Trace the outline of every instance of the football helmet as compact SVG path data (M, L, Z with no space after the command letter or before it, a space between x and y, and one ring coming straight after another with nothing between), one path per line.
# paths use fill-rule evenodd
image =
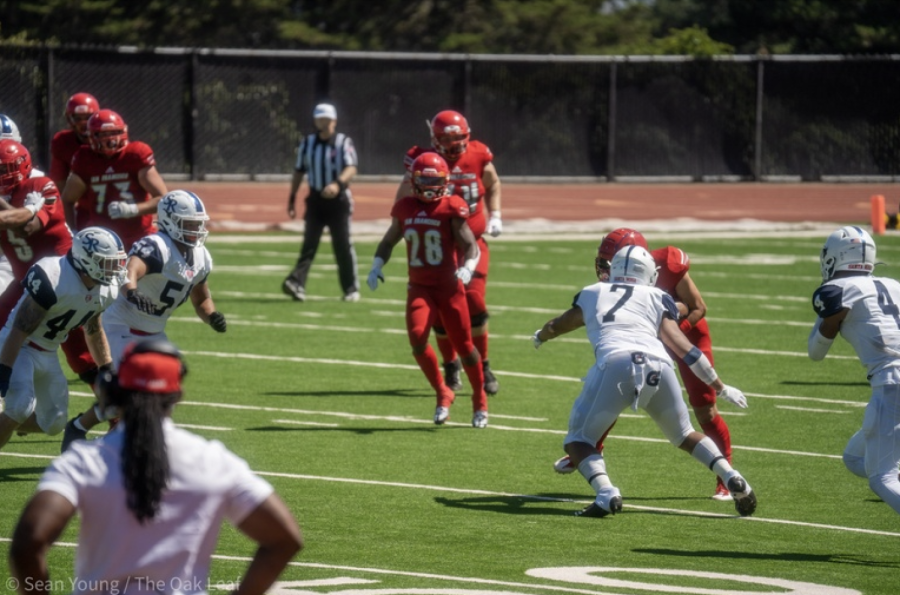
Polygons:
M158 224L161 230L174 240L189 246L203 246L208 235L205 225L209 217L200 198L192 192L181 190L173 190L162 197L158 205Z
M8 194L32 174L32 164L30 153L21 143L11 139L2 139L0 143L0 192Z
M87 123L91 115L101 110L98 102L95 97L87 93L76 93L70 97L66 104L65 115L68 122L71 127L82 140L88 138L88 127Z
M876 247L873 239L865 230L856 226L845 226L832 233L827 239L822 249L820 260L822 277L823 281L827 281L840 271L851 271L872 274L876 263Z
M75 234L70 252L72 261L76 270L85 274L102 285L120 285L124 283L126 271L126 253L122 242L118 235L111 231L100 227L88 227Z
M428 124L432 137L432 144L435 150L445 158L452 161L457 159L466 152L470 134L470 130L467 121L460 113L450 110L440 111Z
M103 109L93 114L88 121L88 127L90 146L96 152L107 156L111 156L123 150L128 145L128 127L120 115L111 110Z
M412 166L411 181L416 197L423 202L433 202L439 200L447 194L448 190L450 170L446 162L438 153L426 152L415 159Z
M17 126L13 120L4 114L0 114L0 140L5 139L10 139L20 143L22 142L21 135Z
M649 251L648 245L643 235L639 232L630 228L619 228L607 234L601 242L598 248L598 252L595 261L595 270L599 281L606 281L609 279L610 267L610 262L618 251L623 247L633 245L639 246Z
M619 250L612 259L611 263L610 282L618 283L653 286L658 278L658 269L652 256L645 248L635 245L629 245Z

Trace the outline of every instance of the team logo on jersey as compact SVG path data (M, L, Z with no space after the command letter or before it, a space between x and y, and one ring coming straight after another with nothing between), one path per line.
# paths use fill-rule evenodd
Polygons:
M89 293L90 294L85 295L85 302L88 303L92 302L93 300L93 295Z

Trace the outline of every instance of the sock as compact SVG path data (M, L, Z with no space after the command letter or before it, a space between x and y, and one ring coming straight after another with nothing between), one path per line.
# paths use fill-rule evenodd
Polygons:
M476 364L470 365L463 363L463 367L466 375L473 389L472 404L473 402L473 411L484 410L488 410L487 401L487 397L484 388L484 376L481 359L479 359Z
M733 461L729 428L724 420L720 415L716 415L710 422L700 424L704 434L711 438L721 452L729 462Z
M592 487L597 495L604 488L612 487L612 484L608 476L604 458L599 454L594 454L584 459L578 466L579 471Z
M444 384L436 354L431 346L427 344L425 352L418 354L414 354L415 359L426 377L429 383L435 391L439 391Z
M75 427L79 430L84 432L88 432L89 430L82 425L80 416L73 423L74 427Z
M476 348L479 352L481 354L482 360L488 360L488 334L486 329L483 334L476 336L472 336L473 343Z
M728 473L732 471L732 467L711 438L706 435L695 447L690 455L711 470L721 479Z
M436 335L437 345L442 357L443 363L452 363L456 358L456 353L447 335Z

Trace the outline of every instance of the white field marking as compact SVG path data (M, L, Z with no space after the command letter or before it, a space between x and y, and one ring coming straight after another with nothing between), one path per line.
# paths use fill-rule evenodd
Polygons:
M273 419L272 422L275 423L281 423L295 425L319 426L325 427L340 427L340 424L315 422L295 420L277 419Z
M718 323L743 324L752 325L772 326L773 325L812 328L812 322L802 321L796 321L752 319L727 319L715 317L706 317L706 321ZM781 309L781 307L776 308Z
M351 413L347 412L294 409L206 402L180 401L179 405L260 412L289 413L304 415L335 417L350 420L382 421L428 425L432 425L434 420L407 416L388 416ZM836 455L798 451L794 451L744 446L732 444L732 448L742 450L775 454L782 454L820 458L841 459L842 455ZM489 424L488 428L500 431L538 433L563 436L567 434L566 430L542 428L528 428ZM608 436L612 440L622 440L663 444L669 444L666 439L635 436L616 435ZM74 396L94 399L93 393L71 391L70 397ZM448 421L443 425L452 426L468 426L469 423ZM626 414L622 417L649 419L649 417L638 415ZM451 410L451 415L459 412L461 408L456 410ZM296 423L287 421L284 423ZM469 416L467 411L464 415Z
M330 332L374 333L397 334L406 334L406 330L394 328L386 329L377 329L362 327L343 327L327 325L319 325L277 322L267 322L255 320L242 320L229 318L229 324L247 326L263 326L275 328L314 330ZM716 346L714 350L719 351L771 356L808 357L806 352L792 352ZM505 375L529 378L561 379L568 381L573 379L553 376L503 371ZM492 333L491 339L511 339L525 343L531 341L532 335L508 335ZM553 340L554 343L584 344L585 338L562 337ZM206 324L195 317L185 317L173 316L171 320L181 322ZM858 357L852 356L831 354L828 359L835 360L846 360L857 361ZM557 313L556 309L548 312ZM356 365L365 365L363 362ZM769 320L767 324L773 323Z
M189 429L203 430L218 431L232 431L234 428L224 427L212 426L177 423L175 425L178 427Z
M696 275L696 278L710 277L723 278L730 278L753 279L806 282L817 283L821 283L821 276L804 276L786 275L753 273L737 273L714 271L704 270L692 271L692 276Z
M783 395L773 395L767 394L746 392L745 395L749 397L782 400L809 401L815 402L850 406L848 407L861 408L865 408L868 402L851 401L834 399L810 397L791 396Z
M850 411L843 411L827 409L808 408L783 405L776 405L775 407L779 409L788 410L807 412L820 413L845 414L853 413Z
M703 296L725 299L732 299L762 301L784 301L802 303L809 303L812 297L802 296L774 296L762 294L725 293L714 292L703 292Z

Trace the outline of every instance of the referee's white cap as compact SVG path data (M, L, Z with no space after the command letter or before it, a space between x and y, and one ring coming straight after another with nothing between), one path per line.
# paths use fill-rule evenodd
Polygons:
M337 120L337 114L336 109L333 105L326 103L321 103L316 105L313 113L313 119L323 118L327 118L333 120Z

